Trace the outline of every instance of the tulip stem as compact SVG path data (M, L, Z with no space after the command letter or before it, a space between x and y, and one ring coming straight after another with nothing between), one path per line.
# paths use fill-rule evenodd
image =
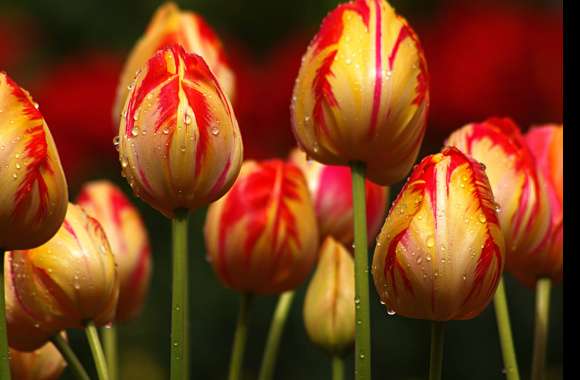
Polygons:
M230 364L229 380L240 380L247 335L248 320L250 305L251 307L252 296L246 293L241 295L240 306L238 318L235 332Z
M1 259L0 270L0 378L9 380L11 378L10 371L10 365L8 357L8 349L7 332L5 314L5 301L4 266L4 261L5 249L0 248Z
M109 374L106 361L101 343L99 339L98 333L96 328L94 322L91 321L86 324L85 331L88 340L97 371L98 376L99 380L109 380Z
M546 352L548 336L550 302L551 280L548 278L542 278L537 281L536 288L536 309L535 320L534 343L531 380L543 380L545 377L545 372Z
M176 215L172 222L173 252L172 315L171 340L171 380L181 380L189 378L189 360L188 317L189 313L188 306L188 247L188 215L187 210L180 210Z
M431 342L430 363L429 380L441 380L443 358L444 344L444 322L433 321L431 324Z
M54 345L59 351L78 380L90 380L90 378L84 367L70 346L64 338L59 334L57 334L51 338L51 341Z
M270 380L272 379L276 362L279 345L282 334L294 296L294 291L288 291L279 296L277 305L274 313L269 332L260 370L259 380Z
M356 316L355 347L355 378L358 380L371 380L371 348L370 325L369 296L368 255L366 215L365 172L365 165L359 162L351 163L353 203L354 234L355 288Z
M494 296L494 303L497 322L505 370L506 378L509 380L519 380L519 373L510 323L509 313L503 279L501 277L498 286Z
M101 327L101 333L103 341L104 348L107 364L108 362L110 380L118 380L118 348L117 331L115 325Z
M336 355L332 357L332 380L344 380L344 361L341 356Z

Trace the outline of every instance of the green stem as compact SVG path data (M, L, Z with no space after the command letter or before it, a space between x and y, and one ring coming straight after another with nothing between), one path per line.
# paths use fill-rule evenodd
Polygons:
M332 357L332 380L344 380L344 362L343 360L340 356L336 355Z
M431 328L431 342L430 363L429 380L441 380L443 358L444 332L444 322L433 321Z
M363 163L351 163L354 223L355 288L356 316L355 353L355 378L358 380L371 380L371 349L370 326L369 297L368 254L366 216L365 175L365 167Z
M59 334L57 334L51 338L51 341L54 345L59 351L78 380L90 380L90 378L82 364L70 346L64 338Z
M118 380L118 348L117 331L115 325L101 327L101 333L103 341L104 348L107 364L108 362L110 380Z
M273 316L261 366L259 377L259 380L271 380L274 372L280 340L294 296L294 291L288 291L279 296L278 302Z
M101 380L109 380L109 374L102 346L94 322L91 321L87 323L85 329L86 335L89 342L90 347L97 371L98 377Z
M501 277L494 298L494 303L497 322L505 370L506 378L509 380L519 380L519 373L512 335L508 308L503 280Z
M171 380L179 380L188 379L189 348L188 331L188 258L187 254L188 248L188 216L187 211L179 211L176 215L172 222L173 251L172 302L171 352Z
M8 347L7 332L5 314L5 295L4 272L4 263L5 249L0 248L1 259L0 270L0 379L10 380L11 377L10 372L10 366L8 354L9 354Z
M240 380L247 335L249 309L251 305L251 294L242 294L241 299L239 313L235 332L230 364L229 380Z
M545 377L545 372L546 352L548 336L550 302L551 280L548 278L542 278L537 281L536 288L536 309L535 320L534 343L531 380L543 380Z

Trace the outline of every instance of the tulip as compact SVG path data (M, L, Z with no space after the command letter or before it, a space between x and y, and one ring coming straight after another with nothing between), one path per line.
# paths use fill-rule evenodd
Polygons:
M303 282L312 268L316 259L319 235L314 211L304 176L297 166L278 160L261 161L247 161L243 164L240 176L230 191L222 198L209 207L204 232L208 259L220 281L226 286L243 293L266 294L274 294L292 290Z
M110 244L119 271L120 285L119 299L115 318L115 322L122 322L135 318L141 311L150 284L151 272L151 253L146 229L137 210L130 202L119 188L109 181L102 180L88 183L82 188L76 202L84 208L87 213L97 219L103 228ZM102 333L109 371L112 379L117 379L117 335L115 326L108 326L102 329Z
M550 213L548 200L543 188L545 186L543 176L537 172L534 159L517 125L510 118L490 118L483 122L469 124L451 134L444 145L456 147L476 160L484 164L498 209L498 214L505 240L507 252L506 267L509 271L517 271L520 267L525 266L535 250L541 246L550 226Z
M156 52L137 76L124 108L118 136L120 159L124 174L136 195L169 218L174 218L176 210L191 210L209 203L221 197L230 187L237 176L241 165L243 148L239 130L231 105L208 66L200 56L186 53L182 47L175 45Z
M87 215L80 206L69 204L64 222L54 237L46 243L34 249L7 252L6 277L11 279L13 291L18 308L11 308L8 297L8 328L11 337L26 344L31 344L28 337L29 331L18 330L23 325L18 322L19 314L14 318L10 316L12 310L27 314L26 319L33 320L37 329L54 333L67 328L85 328L97 366L97 371L101 380L107 379L107 371L95 326L102 326L111 322L115 315L119 291L119 281L115 260L104 231L97 220ZM11 325L12 320L17 322Z
M320 249L318 266L308 287L304 303L303 314L306 330L311 341L325 350L332 355L341 356L354 344L355 326L354 262L352 256L341 243L328 236Z
M291 114L294 134L300 146L310 157L324 164L349 165L354 162L365 163L368 178L380 185L388 185L400 180L407 174L417 157L424 134L429 101L428 83L429 79L422 49L417 36L405 19L395 13L392 7L384 0L356 0L339 6L325 18L318 33L312 41L304 57L294 89Z
M142 68L150 57L158 50L174 44L180 45L189 53L195 53L203 58L219 82L225 93L231 99L234 94L234 76L227 59L221 42L214 31L201 16L193 12L180 10L177 5L171 2L166 2L157 9L144 34L136 44L129 55L119 81L114 108L113 119L117 121L130 90L128 89L138 70Z
M270 330L262 363L259 380L271 379L279 342L293 296L293 290L305 280L316 260L319 237L315 214L306 182L301 170L293 164L277 160L261 161L246 161L242 166L240 176L230 191L221 199L211 205L208 210L204 231L208 259L220 281L226 286L243 293L230 367L230 380L239 379L245 343L250 294L273 294L286 292L280 296Z
M352 179L348 168L341 166L324 165L314 161L305 159L304 153L296 149L291 152L290 159L302 169L308 184L315 208L321 237L331 236L347 246L351 246L353 242L353 214ZM378 232L384 219L387 202L389 198L389 188L377 185L366 179L365 183L367 234L371 242Z
M545 363L548 334L548 328L551 286L553 281L558 282L562 279L563 261L563 125L548 125L532 128L525 137L527 144L535 158L538 171L543 175L546 181L546 189L551 215L550 228L542 245L534 252L512 273L527 286L536 288L536 308L534 342L532 365L532 380L537 380L545 378Z
M525 265L545 243L550 229L550 213L543 175L536 170L535 161L517 125L510 118L490 118L482 122L469 124L452 133L444 144L454 146L484 164L492 188L497 207L500 223L506 246L506 269L512 272L516 272ZM500 280L494 301L505 365L508 380L519 379L519 372L513 344L505 291L502 280Z
M59 379L67 364L59 352L52 343L46 343L43 347L31 352L24 352L10 349L10 365L13 378L19 380L55 380Z
M6 277L10 279L16 300L22 310L35 320L39 329L50 329L57 331L68 328L83 328L87 321L93 321L98 325L104 325L111 322L115 314L119 290L119 282L115 261L104 232L99 223L93 218L87 215L80 206L69 204L65 221L55 236L45 244L33 249L7 252L6 263ZM11 318L8 316L8 330L13 329L10 325ZM9 306L7 310L9 315L11 310Z
M149 242L146 229L137 210L130 202L120 189L111 182L103 180L88 183L84 185L77 198L77 202L86 212L100 223L106 235L117 264L120 285L119 298L115 319L117 321L125 321L135 318L141 311L150 283L152 262Z
M561 281L563 266L563 129L561 125L548 125L532 128L525 136L526 143L535 159L538 172L544 177L548 199L548 206L551 212L550 227L543 244L534 252L526 257L517 268L513 270L513 274L525 284L530 287L534 287L537 279L546 277L556 282Z
M441 153L425 157L414 170L391 208L377 240L372 270L376 289L388 309L407 317L441 321L474 318L487 306L497 287L504 265L504 243L489 182L481 165L455 148L446 148Z
M38 109L38 105L33 101L28 92L20 87L5 72L0 72L0 245L0 249L28 249L43 244L55 234L64 220L68 198L67 185L55 145L47 125Z

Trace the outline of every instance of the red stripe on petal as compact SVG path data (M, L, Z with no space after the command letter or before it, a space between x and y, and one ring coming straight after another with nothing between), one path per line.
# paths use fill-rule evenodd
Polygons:
M30 160L25 166L26 173L22 182L21 182L15 195L15 207L13 211L13 217L21 217L30 209L30 197L36 184L38 195L38 208L35 216L38 220L42 220L47 214L49 197L47 185L43 176L46 173L50 175L55 174L48 160L48 146L43 124L26 129L26 132L29 136L25 147L24 156Z
M375 73L375 77L372 112L369 133L369 137L372 137L376 129L377 122L381 99L382 83L383 78L382 67L382 17L380 4L380 0L375 0Z
M203 93L192 87L184 85L183 88L189 103L194 112L199 136L196 146L195 169L195 175L198 176L204 163L203 161L209 145L209 131L211 119L211 112Z

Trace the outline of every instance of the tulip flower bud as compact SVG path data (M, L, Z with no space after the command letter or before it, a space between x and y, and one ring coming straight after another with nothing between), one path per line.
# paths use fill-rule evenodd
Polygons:
M38 109L38 105L33 101L28 92L20 87L4 72L0 72L0 249L28 249L43 244L56 233L65 217L68 199L67 185L55 145L47 125Z
M61 228L50 241L34 249L7 252L5 265L8 289L13 292L14 300L7 296L7 323L11 347L19 349L26 344L31 345L29 334L36 335L36 329L41 332L50 332L49 336L67 328L83 328L87 321L94 321L96 325L101 326L111 322L115 314L119 290L119 282L115 261L104 232L97 221L86 214L80 206L69 204L65 220ZM19 315L11 316L12 311L26 314L24 321L34 321L35 330L31 331L19 331L23 323Z
M416 159L424 135L429 102L428 77L425 59L418 38L405 19L397 15L391 6L384 0L357 0L340 5L325 18L317 35L313 39L304 57L294 89L291 111L294 134L300 146L310 157L324 164L347 165L353 162L362 162L366 165L368 178L377 184L388 185L400 180L408 173Z
M209 206L204 231L208 259L217 275L223 284L238 291L259 294L274 294L293 289L303 282L309 273L316 259L319 237L315 214L304 177L299 168L294 165L278 160L259 162L247 161L243 164L240 176L230 191L221 199Z
M16 380L55 380L59 379L66 366L66 362L53 344L49 342L37 350L30 352L24 352L10 349L10 366L12 378Z
M149 58L155 54L158 50L174 44L181 45L189 53L195 53L203 58L219 82L226 95L232 100L234 93L234 75L229 65L221 42L214 31L201 16L193 12L180 10L177 5L171 2L166 2L157 9L144 34L133 48L122 72L118 87L114 108L113 120L117 122L128 94L130 85L139 69L143 67Z
M312 342L326 350L331 354L341 354L353 345L355 336L355 309L354 260L348 251L338 242L329 236L324 242L320 250L317 268L308 287L304 303L303 313L306 330Z
M537 169L545 180L548 202L551 213L551 221L550 228L544 242L534 253L527 256L525 260L513 270L513 274L527 286L534 288L538 279L542 277L548 277L554 281L560 281L562 277L563 263L563 127L559 125L547 125L533 128L526 134L525 138L528 146L536 162Z
M534 158L529 150L519 129L510 118L491 118L483 122L468 124L450 135L445 144L456 147L476 160L484 164L498 209L498 214L507 250L506 269L511 272L523 267L533 254L544 242L550 227L550 211L543 177L537 171Z
M485 308L494 294L503 270L505 249L502 235L489 182L481 165L455 148L446 148L440 153L426 157L417 165L392 206L377 240L372 270L376 289L390 313L395 312L407 317L441 321L474 318Z
M110 182L102 180L88 183L81 190L76 202L100 223L108 239L117 264L120 282L119 298L115 320L124 321L135 318L140 312L149 288L151 275L151 254L147 231L137 210L130 202L120 189Z
M352 177L349 169L342 166L324 165L314 161L305 159L305 154L298 149L291 151L290 160L301 168L307 181L313 199L321 237L331 236L349 247L354 241L353 229ZM373 241L379 230L383 221L389 196L389 188L377 185L367 180L365 184L366 190L366 204L367 234L369 242Z
M174 45L156 53L139 73L127 99L120 124L119 137L120 159L123 171L136 195L169 218L173 217L176 209L193 209L219 199L231 186L239 172L243 154L242 139L232 107L209 68L200 56L186 53L182 47Z

